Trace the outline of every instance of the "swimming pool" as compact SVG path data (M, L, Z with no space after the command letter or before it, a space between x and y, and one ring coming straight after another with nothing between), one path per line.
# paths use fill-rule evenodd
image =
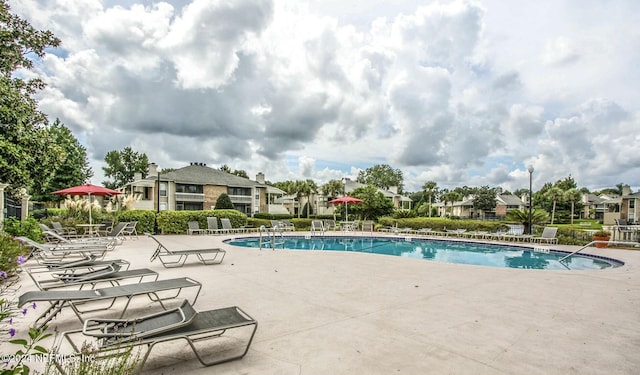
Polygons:
M614 259L596 256L574 255L563 261L559 261L567 252L552 250L546 253L534 248L495 244L415 238L359 237L322 237L284 236L282 244L276 245L276 249L302 250L347 251L391 255L423 259L451 263L481 265L486 266L531 269L569 269L576 270L601 269L621 266L624 263ZM256 248L260 248L260 237L243 237L225 240L225 243L236 246Z

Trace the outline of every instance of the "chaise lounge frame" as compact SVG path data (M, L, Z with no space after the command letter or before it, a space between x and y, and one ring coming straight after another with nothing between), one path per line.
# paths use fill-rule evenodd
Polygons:
M159 280L148 282L87 290L65 290L31 291L25 293L20 296L18 302L19 307L35 302L50 302L50 307L41 314L34 322L33 327L41 328L54 318L65 306L69 306L81 322L84 322L83 314L112 308L118 298L125 298L126 302L118 318L124 316L132 300L136 296L146 295L151 301L159 303L163 310L167 310L163 301L178 298L184 288L197 288L192 304L196 302L202 287L202 283L187 277ZM79 310L78 305L90 302L110 301L107 307L102 306L89 310ZM161 296L161 292L168 292L175 291L175 295Z
M96 358L103 358L115 355L134 346L148 346L138 366L137 371L141 372L154 347L159 344L180 340L185 340L202 366L211 366L243 358L247 353L257 330L258 322L237 306L198 312L185 300L182 305L178 308L130 320L112 319L91 319L84 322L84 328L63 333L62 337L58 346L58 352L65 340L73 349L74 353L81 353L82 345L89 336L97 339L98 352ZM250 333L245 343L232 353L212 360L207 360L196 346L197 342L218 338L222 338L225 333L240 330L240 328ZM56 366L61 373L65 374L65 370L62 365L56 362Z
M226 251L220 248L196 249L189 249L173 250L169 249L153 235L149 233L144 234L153 239L158 245L150 259L152 263L155 259L159 259L165 268L183 267L189 255L195 255L202 264L208 265L219 264L223 261Z

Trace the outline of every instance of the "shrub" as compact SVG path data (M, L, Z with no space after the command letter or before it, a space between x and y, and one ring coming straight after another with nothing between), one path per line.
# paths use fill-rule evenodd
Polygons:
M252 216L257 219L276 220L291 219L294 217L293 216L289 214L280 214L260 213L256 213Z
M0 232L0 282L2 282L9 277L15 275L18 267L21 264L26 260L24 255L28 253L28 248L24 247L10 235L6 233Z
M230 209L222 210L208 210L186 211L162 211L157 216L158 230L164 234L183 234L187 233L188 225L188 221L198 221L200 228L207 228L207 217L229 218L233 227L239 227L247 225L247 216L243 213L239 211Z
M35 241L40 242L42 238L42 232L39 226L39 222L33 218L28 218L25 220L21 221L14 218L9 218L4 221L4 225L3 230L7 233L13 236L27 237Z
M125 211L120 211L117 215L117 222L124 222L137 221L136 229L138 233L146 233L144 232L154 233L155 229L156 212L152 210L129 210Z
M226 193L222 193L218 198L216 201L215 208L216 210L221 209L234 209L234 207L233 203L230 198Z

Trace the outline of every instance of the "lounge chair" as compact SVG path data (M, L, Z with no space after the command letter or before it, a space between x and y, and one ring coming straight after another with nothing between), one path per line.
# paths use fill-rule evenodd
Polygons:
M38 277L34 274L30 275L37 287L41 290L49 290L62 288L95 289L97 285L106 284L113 286L118 286L122 280L134 279L134 282L143 282L147 277L157 281L158 276L158 272L146 268L127 270L129 269L122 270L119 263L115 262L106 266L98 267L86 268L82 271L70 272L66 269L59 270L57 273L51 273L50 278L42 278Z
M121 239L114 237L84 237L72 239L68 239L61 236L54 232L50 231L43 231L43 234L47 240L51 244L97 244L104 245L111 249L115 248L115 246L121 243Z
M60 222L56 222L52 221L51 225L54 231L59 234L66 237L76 237L78 234L75 228L69 227L63 227Z
M17 240L32 248L31 256L35 256L37 261L40 263L44 262L61 261L69 257L86 257L92 255L96 256L98 258L103 258L110 249L110 248L105 245L97 243L74 243L42 244L36 242L26 237L16 237Z
M200 228L199 225L198 221L189 221L188 223L188 227L187 234L191 235L196 234L203 234L207 232L207 230L205 229Z
M186 300L180 307L167 311L128 320L116 319L90 319L85 322L83 328L63 333L62 339L55 352L60 353L63 342L67 342L73 349L75 355L79 355L88 338L93 338L97 341L93 347L97 348L96 359L111 356L130 346L146 346L147 348L138 365L137 371L141 372L155 345L178 340L185 340L202 366L210 366L243 358L247 353L257 330L258 322L237 306L197 312ZM226 332L237 332L233 337L239 344L232 345L227 339L216 351L225 355L206 360L196 346L197 342L205 340L206 347L209 351L216 345L214 339L223 338ZM66 369L64 364L55 362L55 366L64 374ZM180 350L176 345L176 352ZM246 332L241 336L237 335Z
M65 290L31 291L25 293L20 296L18 302L19 307L35 302L48 302L52 305L40 315L34 322L34 326L41 328L56 316L65 306L69 306L74 312L80 321L84 322L82 315L89 312L100 311L113 307L117 299L125 297L126 301L120 314L119 319L124 316L131 301L135 296L146 295L151 301L159 303L163 309L168 310L162 301L179 297L183 289L195 287L197 288L192 304L196 303L202 284L190 278L184 277L180 278L162 280L88 290ZM105 307L103 303L100 307L90 310L79 310L77 304L94 304L111 300L110 304ZM167 297L163 293L172 291L176 293Z
M352 222L345 222L345 223L342 227L343 231L353 231L358 230L359 226L359 220L355 220Z
M325 230L323 222L320 220L312 220L311 225L311 234L313 235L317 234L324 235Z
M540 243L544 242L550 244L555 244L559 241L556 237L556 236L558 229L557 227L545 227L540 237L532 237L531 240L532 242L536 242Z
M217 264L221 263L226 255L226 251L219 248L197 249L188 249L174 250L168 248L158 240L158 238L151 234L147 233L144 234L153 239L158 245L150 259L152 263L156 258L159 259L165 268L182 267L185 263L189 255L194 255L198 258L200 262L206 265Z

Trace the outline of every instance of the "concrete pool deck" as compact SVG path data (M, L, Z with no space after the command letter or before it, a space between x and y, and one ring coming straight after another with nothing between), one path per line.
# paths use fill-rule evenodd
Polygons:
M202 367L181 341L156 347L145 367L147 374L169 374L177 371L201 374L405 374L640 374L640 251L589 248L586 252L622 260L626 265L613 269L580 271L558 270L528 270L452 264L400 257L349 252L261 250L228 246L221 241L231 236L159 236L167 244L184 247L224 247L228 252L222 264L205 266L190 258L183 268L164 269L158 261L149 264L149 258L155 248L152 240L143 236L136 240L128 240L109 254L107 258L123 258L131 261L131 268L150 268L160 273L160 279L187 276L202 282L203 288L195 307L201 310L237 305L258 321L259 326L249 353L243 359L211 367ZM80 327L80 323L69 310L53 321L62 331ZM128 314L158 311L159 307L141 299ZM36 289L29 277L22 275L21 293ZM2 354L13 353L7 343L1 343ZM36 315L29 313L21 324L30 324ZM572 251L578 247L558 245L553 248Z

